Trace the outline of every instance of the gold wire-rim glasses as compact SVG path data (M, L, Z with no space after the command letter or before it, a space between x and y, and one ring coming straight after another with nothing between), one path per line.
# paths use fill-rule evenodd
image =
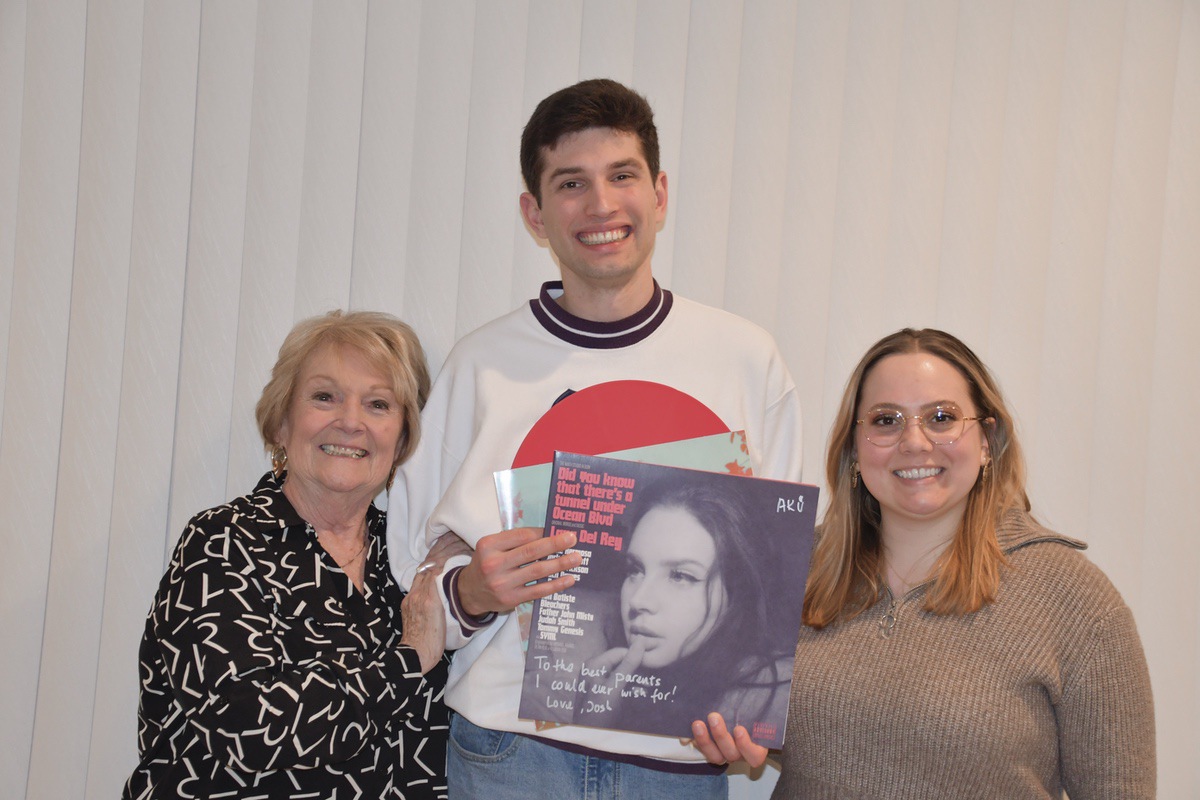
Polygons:
M872 433L870 428L864 428L866 440L877 447L889 447L898 443L902 438L910 420L914 420L927 439L935 446L949 446L958 441L966 432L968 423L974 421L984 422L994 420L993 416L956 416L948 428L941 430L931 429L928 417L940 413L961 413L957 407L952 405L940 405L922 414L906 415L895 409L873 409L868 412L868 417L877 411L881 414L872 418L855 419L855 424L864 426L884 415L900 423L889 427L886 432Z

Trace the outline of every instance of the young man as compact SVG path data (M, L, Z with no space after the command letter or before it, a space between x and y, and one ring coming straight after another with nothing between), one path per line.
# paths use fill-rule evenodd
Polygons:
M722 724L712 729L720 750L703 730L697 747L674 738L574 726L547 727L517 716L525 659L517 605L571 587L572 575L531 586L531 582L579 564L577 553L540 561L575 544L571 533L543 539L539 528L494 533L498 519L493 472L551 459L553 449L605 452L645 443L638 436L663 436L662 425L680 425L679 437L721 430L746 431L755 474L797 481L800 473L800 409L795 387L770 335L743 319L674 296L656 283L650 268L655 236L667 213L667 177L659 168L658 141L650 107L640 95L611 80L586 80L541 101L523 131L520 162L528 191L520 196L521 213L531 229L548 242L561 267L562 282L547 283L530 303L466 336L450 353L423 413L423 437L414 457L404 465L391 492L388 537L394 571L407 586L430 544L445 532L455 532L476 550L449 561L440 581L449 614L448 647L460 647L452 666L446 699L455 712L449 770L450 798L556 797L656 797L722 798L728 796L723 767L710 766L739 754ZM688 430L685 420L704 419L709 428ZM639 431L642 416L656 419L653 431Z

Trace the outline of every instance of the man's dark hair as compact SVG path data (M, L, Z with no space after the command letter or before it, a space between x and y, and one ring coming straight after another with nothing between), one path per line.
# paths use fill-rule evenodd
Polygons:
M521 170L527 189L541 206L540 178L545 166L542 147L553 150L564 136L592 128L608 128L635 135L638 139L652 178L657 178L659 171L659 144L651 107L643 96L615 81L607 79L591 79L580 82L551 94L539 103L523 130L520 151Z

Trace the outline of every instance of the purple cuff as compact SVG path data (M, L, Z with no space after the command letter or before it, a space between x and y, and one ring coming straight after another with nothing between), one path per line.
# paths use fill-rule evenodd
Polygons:
M498 617L496 612L488 612L480 616L471 615L463 609L458 587L458 578L464 567L460 566L448 570L443 576L443 590L448 601L451 614L459 624L461 630L464 637L468 637L491 624Z

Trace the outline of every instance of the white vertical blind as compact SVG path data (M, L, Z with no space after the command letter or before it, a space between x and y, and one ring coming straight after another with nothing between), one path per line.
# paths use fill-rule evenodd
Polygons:
M191 153L186 262L178 267L184 276L182 317L178 337L176 397L171 399L174 415L170 470L164 478L169 489L167 533L158 557L164 565L170 548L188 518L210 497L224 492L228 467L234 368L239 334L238 318L240 302L236 288L241 285L248 199L249 150L257 16L254 4L229 0L221 3L203 2L198 26L199 40L189 85L182 82L175 89L194 99L194 145ZM146 451L145 445L130 450L133 460Z
M24 73L24 51L26 35L26 11L24 2L0 3L0 98L8 98L0 101L0 319L9 320L12 296L18 177L20 164L21 116ZM9 325L0 325L0 414L2 414L8 347Z
M189 236L189 206L194 185L196 84L201 18L199 2L147 5L141 25L142 41L130 50L141 55L141 100L138 118L136 178L133 187L128 289L121 355L105 366L120 383L109 517L94 516L79 523L108 544L86 568L103 578L103 594L73 595L72 602L101 616L94 683L77 669L67 678L80 684L76 691L94 691L94 710L89 721L80 711L86 701L71 708L72 727L89 733L86 747L71 762L87 766L87 796L112 796L112 765L128 758L128 742L115 732L127 729L130 703L129 654L136 650L144 624L127 613L153 591L157 580L152 572L163 563L163 540L144 533L166 524L171 481L172 449L168 444L177 434L177 384L181 380L180 345ZM41 753L35 739L35 766L40 758L45 773L32 765L29 796L79 797L79 776L61 768L61 754L51 741ZM71 662L60 655L69 635L53 640L60 656L43 658L43 664ZM36 779L63 781L53 791L35 792ZM55 690L44 669L39 682L39 695ZM60 503L70 503L71 493L62 491Z
M1016 410L1029 457L1034 511L1055 527L1083 539L1134 609L1150 663L1157 708L1161 797L1200 796L1200 549L1191 506L1200 478L1187 421L1200 378L1200 0L896 0L620 0L336 0L187 0L171 4L116 0L0 0L0 455L1 561L0 780L8 796L113 798L135 761L136 649L147 608L172 546L189 515L249 489L266 465L252 410L280 342L295 320L338 306L397 312L417 328L436 369L457 337L524 301L557 272L547 248L529 235L517 213L519 132L538 99L583 77L609 76L638 87L655 105L671 202L653 264L667 288L752 318L774 333L801 389L806 415L805 476L822 480L824 439L849 369L869 343L902 325L943 327L964 337L994 369ZM767 798L776 773L734 778L735 798Z
M367 0L348 3L315 3L313 9L309 80L304 131L304 186L301 202L297 261L295 317L303 318L349 305L351 284L355 205L361 133L367 15Z
M466 132L464 188L461 197L460 267L452 327L448 332L454 340L493 318L507 312L517 300L513 298L515 244L518 237L528 240L519 221L517 199L511 187L520 186L520 170L512 148L512 132L520 131L525 119L523 102L528 4L522 3L480 3L476 9L474 23L475 36L471 67L469 106L470 123Z
M421 16L421 56L416 103L417 130L412 154L413 166L409 189L415 202L410 205L408 250L403 268L407 274L402 315L416 327L431 357L440 363L454 342L460 283L458 266L464 233L463 210L465 193L474 189L466 185L466 148L470 113L471 77L476 29L475 4L461 0L449 2L424 4Z
M1156 693L1161 797L1200 794L1200 766L1195 757L1200 736L1200 603L1193 592L1200 566L1200 538L1194 536L1194 509L1190 501L1195 498L1200 481L1183 421L1191 399L1200 395L1200 333L1195 315L1200 291L1200 111L1200 2L1185 2L1176 27L1175 66L1167 108L1159 124L1165 127L1165 177L1160 217L1146 223L1147 235L1157 240L1157 258L1146 266L1146 278L1156 282L1152 315L1143 325L1153 332L1150 351L1131 355L1131 365L1151 364L1147 407L1135 410L1130 422L1144 417L1146 425L1115 439L1133 442L1142 455L1128 472L1136 492L1144 488L1144 514L1128 529L1108 528L1115 533L1102 555L1106 568L1114 569L1128 551L1140 561L1140 592L1134 599ZM1123 491L1109 498L1094 499L1120 509Z
M128 288L130 284L131 236L138 143L139 76L142 62L142 12L137 4L102 3L103 13L87 14L87 24L73 267L71 274L64 391L56 485L71 489L53 493L52 536L44 538L51 547L41 650L41 669L36 678L36 709L28 794L39 797L66 797L78 793L78 781L58 767L62 763L86 763L92 728L75 722L93 716L103 606L79 600L103 596L107 572L96 567L105 563L111 531L95 521L111 518ZM57 657L63 642L72 642L72 658Z
M723 274L723 306L772 330L776 326L777 292L782 267L782 232L789 222L785 216L785 204L793 72L788 66L793 63L795 49L796 5L786 0L770 3L748 3L743 12L742 37L750 46L743 47L737 77L737 100L732 117L732 155L728 168L731 178L729 190L727 266Z
M0 568L0 603L7 646L0 649L0 715L12 746L0 749L0 781L24 790L31 762L41 661L74 658L74 631L56 654L52 643L43 641L48 611L57 605L48 599L57 489L61 469L69 327L77 209L84 197L81 174L86 13L84 2L32 3L26 10L24 41L6 44L24 47L24 79L21 92L2 97L5 118L21 120L14 237L3 247L13 253L8 314L7 368L0 436L0 508L4 508L4 566ZM64 543L57 550L59 560L87 557ZM56 586L69 593L71 588L56 580ZM88 126L107 127L93 118ZM87 648L97 636L93 629Z
M668 224L675 228L673 261L656 257L654 270L668 287L696 300L720 307L723 301L726 270L735 275L754 268L742 263L725 263L729 237L734 130L741 49L742 3L696 2L689 19L683 103L680 130L679 166L673 175L668 171L669 210Z

